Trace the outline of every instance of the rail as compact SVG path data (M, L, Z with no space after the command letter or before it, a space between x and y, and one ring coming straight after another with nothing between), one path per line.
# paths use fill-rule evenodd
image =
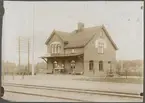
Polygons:
M133 93L128 93L118 92L106 91L94 90L80 89L70 88L58 87L44 86L33 85L23 84L9 83L4 83L4 86L11 86L15 87L28 88L40 89L47 90L52 90L59 91L68 92L83 93L92 94L96 95L94 94L98 95L102 95L117 96L121 97L136 98L141 98L143 97L139 95L141 94Z
M45 95L32 93L28 93L15 91L5 90L5 92L13 93L20 94L28 95L35 96L43 97L52 98L60 99L63 100L61 99L67 100L79 102L93 102L91 101L83 100L79 99L69 98L56 96Z

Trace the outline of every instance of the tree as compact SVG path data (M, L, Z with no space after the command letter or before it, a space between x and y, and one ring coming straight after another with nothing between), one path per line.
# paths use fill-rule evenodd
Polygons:
M120 75L122 74L120 74L121 72L121 61L118 61L116 67L117 70L116 71L117 74Z

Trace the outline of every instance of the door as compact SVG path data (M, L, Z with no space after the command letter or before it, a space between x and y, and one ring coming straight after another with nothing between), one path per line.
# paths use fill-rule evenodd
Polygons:
M53 64L53 68L52 73L54 73L55 69L56 67L57 69L57 61L54 61Z
M71 73L73 73L74 75L75 69L76 64L74 60L72 60L71 63Z

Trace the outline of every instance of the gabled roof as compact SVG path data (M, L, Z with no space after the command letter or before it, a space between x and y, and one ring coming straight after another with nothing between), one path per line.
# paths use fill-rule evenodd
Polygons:
M117 46L111 37L104 25L103 24L102 28L104 31L106 35L115 49L118 50L118 47Z
M98 26L85 28L81 31L78 31L76 30L70 33L66 32L58 31L54 30L51 35L47 40L45 44L47 44L54 34L58 35L64 42L66 41L69 43L63 48L72 48L83 47L95 36L93 35L99 34L100 30L104 30L105 33L108 38L113 46L116 50L118 49L116 45L109 34L105 27L106 26L101 25L103 26Z
M53 31L49 37L46 41L45 43L47 46L47 44L53 36L54 34L59 36L63 41L67 41L67 40L69 37L70 33L60 31L56 30L53 30Z
M85 46L89 41L95 34L95 33L99 32L100 28L100 26L95 26L97 27L93 27L85 28L81 31L79 31L73 32L68 41L69 42L68 45L65 46L65 48L81 47Z

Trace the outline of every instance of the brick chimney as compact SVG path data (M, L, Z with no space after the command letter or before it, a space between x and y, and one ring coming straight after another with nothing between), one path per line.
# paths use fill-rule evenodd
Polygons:
M81 31L84 27L84 23L80 22L78 24L78 31Z

